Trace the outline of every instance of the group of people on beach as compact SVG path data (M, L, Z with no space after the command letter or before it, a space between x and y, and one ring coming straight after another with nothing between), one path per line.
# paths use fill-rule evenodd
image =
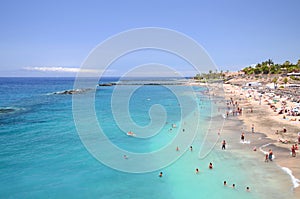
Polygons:
M238 103L236 100L234 103L233 97L232 99L231 97L229 102L227 102L227 105L226 118L230 117L229 116L230 111L232 114L232 116L237 116L242 115L242 110L243 112L242 107L241 109L238 105ZM232 109L231 107L232 105Z
M265 154L265 162L272 161L273 159L273 152L270 148L269 151L269 152Z

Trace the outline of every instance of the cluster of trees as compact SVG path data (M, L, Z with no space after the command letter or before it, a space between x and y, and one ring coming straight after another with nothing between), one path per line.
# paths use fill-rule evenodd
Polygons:
M288 61L286 61L282 64L276 64L270 59L267 60L267 61L260 63L256 64L256 66L254 67L250 66L243 69L241 70L246 73L245 74L249 75L254 74L278 74L296 72L300 72L300 58L296 64L294 64Z
M207 73L197 74L194 78L194 79L199 80L215 79L215 80L219 79L223 79L225 76L225 75L221 69L221 71L217 71L217 70L213 72L212 70L208 70L210 71Z

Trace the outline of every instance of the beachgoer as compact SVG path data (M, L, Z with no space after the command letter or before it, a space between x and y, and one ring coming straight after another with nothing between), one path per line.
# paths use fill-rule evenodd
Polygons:
M296 157L296 155L295 146L293 144L291 148L292 153L292 157Z
M196 174L198 174L199 173L199 169L197 167L196 169Z
M213 167L212 163L210 161L209 165L209 169L212 169Z
M160 172L159 177L162 177L163 176L163 172Z
M179 151L179 147L177 145L176 150L177 151Z
M226 141L224 139L222 142L222 150L225 150L226 148Z
M252 124L251 130L252 128L252 133L254 133L254 124Z
M273 155L273 153L271 149L269 149L269 160L272 161Z
M286 133L287 131L287 130L284 126L283 128L283 132Z
M267 153L265 156L265 162L268 162L269 155Z
M249 193L250 189L249 187L248 187L246 187L246 191L248 191Z
M295 150L298 150L298 146L299 145L295 144Z
M128 159L128 156L126 155L122 156L125 158L123 159Z
M241 135L241 139L243 143L245 138L244 134L243 132Z
M235 188L235 184L234 185L233 183L232 188Z
M225 181L223 183L225 187L227 184L227 182Z
M190 151L194 150L193 149L192 145L191 147L190 145Z
M256 145L255 147L254 145L253 151L257 151Z

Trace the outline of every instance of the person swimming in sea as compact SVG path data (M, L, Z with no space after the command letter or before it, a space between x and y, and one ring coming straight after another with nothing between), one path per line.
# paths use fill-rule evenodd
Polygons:
M223 183L225 187L227 184L227 182L225 181Z
M190 151L193 151L193 147L191 145L190 147Z
M233 183L232 188L235 188L235 184L234 185Z
M199 169L197 167L196 169L196 174L198 174L199 173Z
M209 164L209 169L213 169L213 166L211 162Z
M159 177L162 177L163 176L163 172L160 172L159 175Z
M246 191L248 191L249 193L250 189L249 187L248 187L246 187Z

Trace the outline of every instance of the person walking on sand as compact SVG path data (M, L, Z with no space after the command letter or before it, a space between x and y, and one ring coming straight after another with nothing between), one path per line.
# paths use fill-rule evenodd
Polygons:
M226 148L226 141L224 139L222 142L222 150L225 150Z
M252 124L251 131L252 129L252 133L254 133L254 124Z

